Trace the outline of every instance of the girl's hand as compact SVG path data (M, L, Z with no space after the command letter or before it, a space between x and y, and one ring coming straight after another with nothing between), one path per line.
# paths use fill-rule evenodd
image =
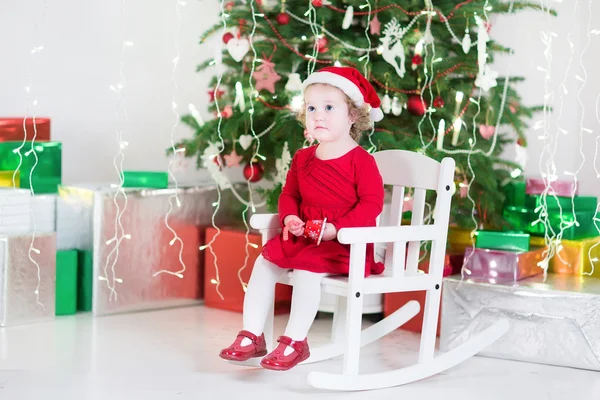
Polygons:
M334 225L330 223L326 223L322 239L324 241L334 240L337 236L337 230Z
M296 236L302 236L304 231L304 227L305 223L297 216L293 215L288 215L284 220L284 225L288 228L289 232Z

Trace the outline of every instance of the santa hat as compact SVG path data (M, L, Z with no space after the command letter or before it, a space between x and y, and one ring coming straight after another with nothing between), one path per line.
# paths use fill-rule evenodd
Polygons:
M325 67L316 72L312 73L303 83L303 92L309 85L318 83L331 85L340 89L354 102L356 106L360 107L366 103L371 106L370 116L372 121L376 122L382 120L384 115L380 107L381 102L376 92L370 83L357 69L350 67Z

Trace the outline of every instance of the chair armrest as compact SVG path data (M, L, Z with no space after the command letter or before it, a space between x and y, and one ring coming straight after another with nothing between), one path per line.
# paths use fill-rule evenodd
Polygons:
M279 229L281 228L278 214L277 213L273 214L255 214L251 216L250 223L251 227L258 230L273 229Z
M403 242L428 241L441 239L447 234L434 225L420 225L416 226L372 227L362 227L344 228L340 229L337 236L340 243L347 244L370 243Z

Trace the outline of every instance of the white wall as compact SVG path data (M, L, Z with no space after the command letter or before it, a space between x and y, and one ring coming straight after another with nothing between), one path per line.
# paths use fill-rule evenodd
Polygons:
M116 129L123 128L123 139L130 143L125 153L124 169L167 170L165 151L170 145L171 128L177 120L171 108L172 96L183 114L189 103L194 103L205 119L209 117L206 111L208 76L196 73L196 65L206 58L207 47L198 44L200 34L217 19L218 2L190 0L181 9L181 27L176 39L177 18L175 1L112 0L102 1L63 0L59 2L49 1L44 15L41 0L22 1L3 1L0 10L0 50L3 60L0 64L0 116L21 116L27 113L28 107L35 96L38 100L35 115L52 117L52 135L54 140L63 142L63 181L69 183L85 181L115 181L117 176L113 164L113 158L118 150ZM122 40L129 40L134 44L126 49L122 66L126 84L123 90L123 107L118 107L118 95L109 88L119 82ZM175 91L172 80L173 60L176 54L175 40L180 46L180 60L174 78L179 87ZM180 123L175 130L174 139L189 137L192 131ZM32 96L29 101L25 89L32 76ZM117 109L127 111L128 121L116 116ZM30 51L35 46L44 46L43 51L32 56ZM198 177L191 165L189 177ZM27 67L29 60L33 61L31 75ZM36 21L40 21L37 36L34 28ZM121 15L121 5L125 3L125 14Z
M195 66L215 53L208 47L217 44L221 37L213 37L204 47L198 44L199 35L218 18L219 2L209 0L190 0L181 8L181 25L177 40L180 47L180 61L174 77L179 89L175 92L172 82L172 61L176 54L175 37L177 22L175 1L109 0L99 2L68 0L48 3L45 15L42 10L43 0L31 0L26 2L6 1L0 6L0 37L9 39L0 41L0 88L0 116L21 116L27 113L30 102L24 89L31 75L33 81L32 94L39 100L34 114L51 117L53 139L63 142L63 174L65 182L116 180L112 159L117 152L116 129L122 126L124 139L129 142L124 161L125 169L165 169L167 161L163 151L170 146L171 127L177 121L171 109L172 95L181 112L187 112L188 103L194 103L204 118L210 118L206 110L208 81L213 71L203 74L195 73ZM536 68L547 65L539 32L551 30L558 35L553 39L551 77L547 90L554 93L555 112L548 117L548 133L556 137L557 125L570 133L559 136L558 151L555 157L558 174L576 171L582 160L580 145L587 159L578 176L581 182L581 193L600 194L600 187L592 164L600 122L596 117L596 104L600 79L596 72L599 36L592 35L591 46L580 61L582 46L587 43L587 17L600 16L600 4L594 5L591 14L588 10L589 0L556 2L545 0L559 11L559 17L549 18L538 12L525 12L513 17L497 17L491 30L492 37L515 50L514 57L498 59L494 67L503 75L508 72L526 77L527 81L519 86L526 104L542 104L544 97L544 74ZM126 49L124 61L125 87L122 94L129 118L127 123L116 116L118 96L108 88L118 83L122 40L130 40L134 45ZM544 143L536 138L543 130L528 132L530 160L525 173L530 176L541 174L538 163ZM566 80L567 96L558 90L564 78L570 52L566 36L571 33L574 46L574 56ZM576 97L583 84L574 77L583 74L581 62L587 67L588 80L580 95L582 106ZM175 140L190 136L191 130L179 124L175 130ZM183 179L204 176L191 165L186 173L178 174ZM583 143L580 139L580 123L596 132L583 134ZM44 51L32 56L29 51L36 45L44 45ZM559 108L561 95L565 104L559 118ZM125 16L121 16L121 6L125 3ZM507 149L506 156L513 157L512 149ZM33 60L31 74L26 66ZM37 35L34 28L37 21L39 25Z
M544 120L544 114L537 115L527 133L528 141L529 162L525 171L526 176L540 176L541 171L548 171L546 164L550 157L555 161L558 178L573 179L568 173L579 171L577 175L581 194L600 195L600 187L593 164L596 139L600 133L600 121L596 117L596 103L600 85L600 77L597 73L600 45L598 36L592 35L588 50L583 51L588 44L588 19L600 17L600 5L592 0L566 1L562 2L545 0L544 3L556 9L558 13L557 17L534 11L521 12L512 17L498 17L490 33L503 44L515 50L515 56L499 59L495 66L501 74L509 73L527 78L518 87L526 105L543 105L546 92L551 95L548 104L554 109L546 117L546 129L533 130L534 121ZM551 157L543 153L545 142L537 138L545 133L555 139L556 153ZM542 32L555 34L549 48L542 42ZM546 73L537 68L550 69L550 79L546 80ZM507 149L506 156L511 158L514 154L513 149ZM581 127L593 130L592 134L583 132ZM585 83L575 77L585 78L585 70L588 78ZM558 133L560 129L566 130L568 134ZM593 22L590 29L599 28ZM590 12L589 6L596 3ZM569 42L573 43L572 52ZM597 166L600 171L600 159Z

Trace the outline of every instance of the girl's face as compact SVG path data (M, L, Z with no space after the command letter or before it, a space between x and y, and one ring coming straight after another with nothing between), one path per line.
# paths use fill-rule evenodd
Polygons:
M350 129L354 121L350 118L348 105L346 101L346 95L339 89L333 86L325 84L312 84L305 90L306 124L307 133L320 142L334 142L350 135Z

